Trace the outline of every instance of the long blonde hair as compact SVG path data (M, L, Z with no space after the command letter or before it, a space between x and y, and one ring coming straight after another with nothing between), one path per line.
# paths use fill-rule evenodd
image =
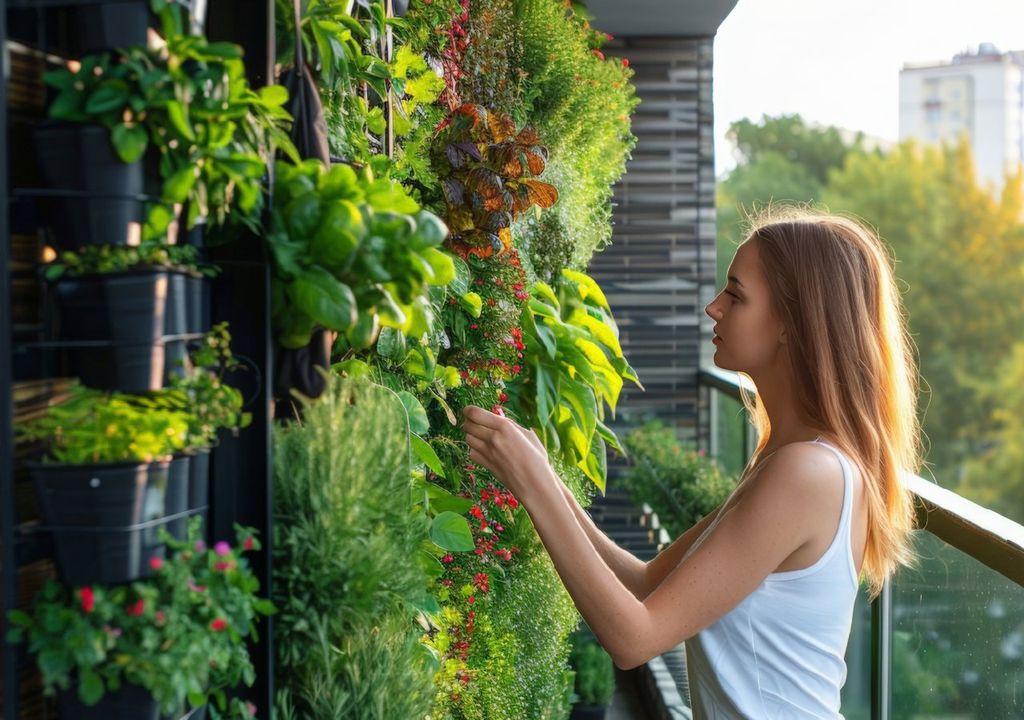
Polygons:
M868 582L871 598L879 593L883 583L899 566L915 564L909 537L915 523L913 500L905 484L904 473L916 473L920 465L921 431L916 412L918 372L889 253L877 235L856 221L840 216L789 209L758 218L745 242L756 242L775 313L785 327L798 408L807 424L821 430L858 465L866 488L868 527L862 575ZM759 439L752 459L755 463L771 434L769 418L757 396L745 390L742 397Z

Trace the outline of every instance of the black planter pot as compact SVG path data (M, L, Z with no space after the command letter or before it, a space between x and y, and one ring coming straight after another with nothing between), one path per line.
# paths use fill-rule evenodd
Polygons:
M584 705L578 704L573 706L568 720L604 720L608 705L603 705L598 706L592 705Z
M187 510L193 509L189 504L189 489L191 456L185 455L178 455L173 458L168 468L168 476L165 509L166 515L179 515L178 519L172 521L167 524L167 531L177 539L182 540L186 539L188 518L183 515Z
M187 272L174 270L168 272L168 291L166 311L165 333L169 336L182 336L201 333L205 331L202 324L203 294L206 282L204 277ZM187 340L182 337L178 339L169 339L165 341L165 382L169 382L171 375L181 375L188 366L188 357Z
M211 328L210 313L210 283L207 277L189 274L184 281L185 290L186 328L188 333L205 333Z
M110 131L99 125L52 122L40 124L34 131L35 149L43 182L55 194L48 202L48 216L52 224L55 245L59 249L75 250L82 246L95 244L126 245L138 241L144 216L142 160L127 165L118 157L110 141Z
M167 514L170 461L147 464L131 463L85 465L71 465L31 463L29 467L35 483L45 529L53 538L58 568L63 582L76 586L96 583L111 584L131 581L150 574L149 558L164 556L164 546L158 536L158 527L168 524Z
M80 54L88 54L132 46L146 45L147 39L147 28L156 21L149 8L148 0L133 0L107 4L94 4L75 9L77 31L74 36L77 40L74 49Z
M188 509L196 509L208 506L209 502L209 483L210 449L200 449L190 456L188 492Z
M158 703L146 689L125 683L118 691L106 693L98 703L91 707L84 705L79 699L74 685L68 690L59 691L57 695L58 716L62 720L161 720Z
M163 340L168 281L168 272L161 270L141 270L117 274L85 276L59 280L51 284L54 311L51 320L51 337L70 344L63 352L66 374L79 377L85 385L100 389L116 389L128 392L143 392L163 387L165 356Z

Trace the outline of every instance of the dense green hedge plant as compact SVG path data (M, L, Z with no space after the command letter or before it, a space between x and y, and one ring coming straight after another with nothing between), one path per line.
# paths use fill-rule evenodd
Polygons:
M613 661L607 652L600 645L586 626L582 626L572 637L572 651L570 657L570 664L575 672L574 692L580 705L605 706L609 704L615 692L615 681Z
M624 443L631 459L631 465L619 482L636 503L649 503L658 515L662 525L674 537L683 533L723 502L735 486L736 480L723 472L716 462L701 451L679 441L674 429L656 420L625 434Z
M564 199L538 217L526 215L516 228L540 279L553 282L562 268L585 270L593 254L607 246L612 238L612 188L626 170L626 163L637 140L630 131L630 118L640 101L630 80L633 74L626 59L606 57L602 49L611 37L591 27L585 10L580 3L567 4L557 0L515 0L515 19L521 51L518 59L525 78L523 96L530 120L544 138L552 157L546 179L560 189Z
M331 374L324 393L316 401L304 401L303 421L274 429L274 593L281 611L276 621L277 677L276 717L282 720L336 718L422 718L431 711L432 677L436 664L417 638L424 631L413 621L422 608L428 608L428 565L438 563L423 551L430 525L422 511L413 511L408 421L405 408L395 393L364 380L347 380Z
M228 702L224 691L243 683L251 685L255 678L245 639L256 639L257 617L275 612L272 603L258 596L259 584L243 554L260 549L252 529L236 526L236 545L220 542L208 549L200 539L198 517L190 523L187 542L179 542L162 533L172 553L168 559L152 558L153 578L115 587L84 586L73 590L51 580L44 586L30 613L15 609L8 613L12 628L7 640L16 643L27 637L29 651L35 655L46 693L74 686L81 701L90 707L126 683L145 688L159 702L162 712L181 715L188 706L196 707L209 702L212 717L250 718L252 709L237 699Z
M415 336L422 336L430 326L432 310L428 294L430 285L444 286L454 278L453 258L440 248L448 230L435 215L422 210L397 183L375 177L369 166L358 173L346 164L327 169L315 159L296 165L280 162L276 165L274 204L266 238L273 257L272 312L277 337L284 347L299 347L308 343L314 329L323 328L344 333L351 347L362 350L374 342L379 326L393 327Z

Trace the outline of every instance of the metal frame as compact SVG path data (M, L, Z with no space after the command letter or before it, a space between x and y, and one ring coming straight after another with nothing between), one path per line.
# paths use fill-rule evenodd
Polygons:
M13 499L13 482L14 463L13 452L12 327L9 265L10 253L7 152L7 105L6 82L9 72L6 47L0 47L0 156L0 541L2 548L0 559L0 608L4 609L0 617L0 658L2 662L3 704L1 717L17 718L17 703L19 691L17 676L17 648L5 642L8 626L6 611L15 607L17 592L17 568L15 563L14 530L16 521ZM5 0L0 0L0 34L6 45L7 27L7 5Z

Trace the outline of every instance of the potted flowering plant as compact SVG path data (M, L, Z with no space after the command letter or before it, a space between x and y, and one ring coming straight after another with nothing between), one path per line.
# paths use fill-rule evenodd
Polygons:
M241 683L252 685L255 673L246 648L246 637L255 636L258 616L276 612L271 602L258 596L259 582L249 568L244 553L261 548L253 530L236 525L236 544L220 541L209 549L198 536L198 520L191 523L187 540L179 542L162 533L171 555L150 560L153 576L147 580L116 587L84 586L73 589L51 581L44 586L30 613L13 609L8 615L12 628L7 641L19 642L27 638L29 652L35 655L46 693L57 693L60 716L85 720L156 720L163 715L178 719L189 708L208 706L213 718L250 718L256 709L235 698L229 703L224 691Z
M109 394L73 384L67 400L49 408L44 416L16 427L20 439L44 442L47 450L41 462L28 463L39 497L45 530L53 534L58 568L65 583L80 584L95 582L117 583L133 580L148 572L147 560L164 552L156 534L159 526L166 524L168 471L172 456L185 446L189 417L185 411L139 407L129 396L117 393Z

